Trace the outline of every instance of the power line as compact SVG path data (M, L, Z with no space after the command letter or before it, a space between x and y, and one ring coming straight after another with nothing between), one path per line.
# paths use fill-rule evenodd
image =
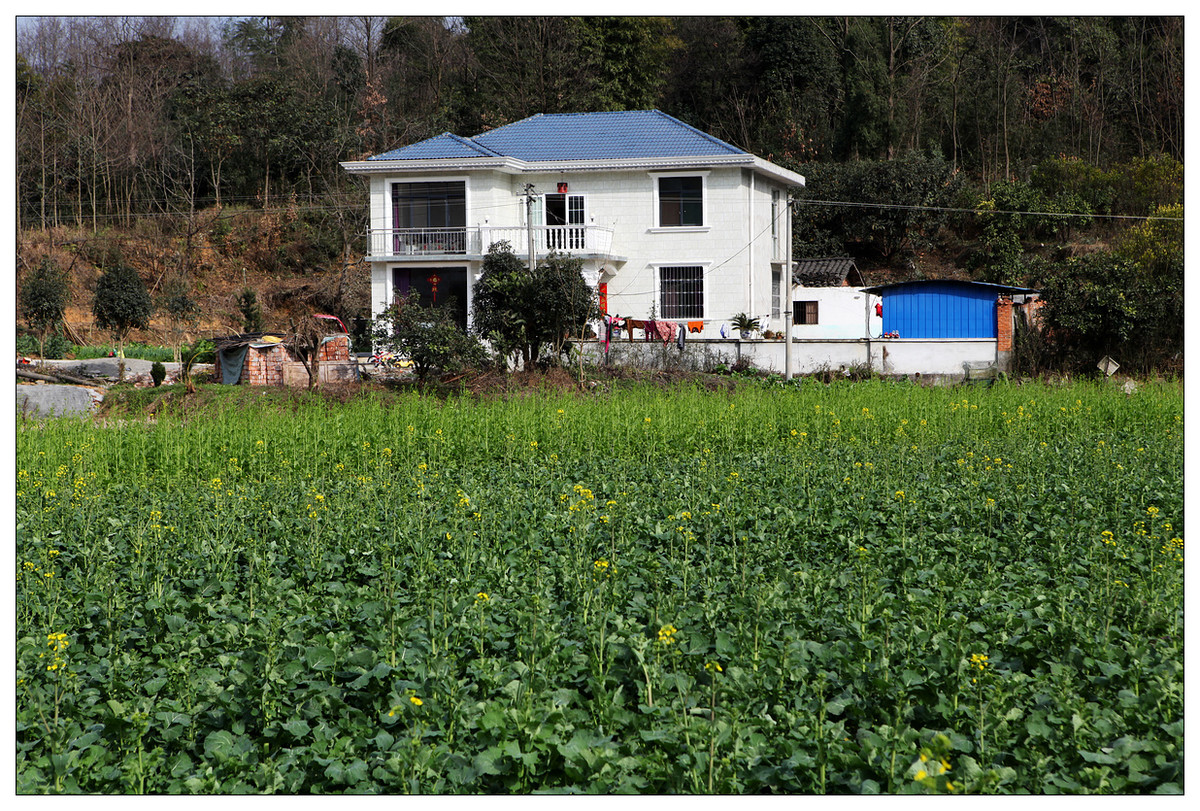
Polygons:
M1167 217L1155 215L1089 214L1083 213L1033 211L945 207L908 205L893 203L872 203L844 201L815 200L803 198L797 198L793 201L800 204L835 206L857 208L866 208L927 211L987 215L999 214L1056 217L1073 217L1095 219L1117 219L1183 221L1184 217Z
M802 205L887 210L903 210L982 215L1017 215L1047 217L1119 220L1148 220L1182 222L1185 218L1156 215L1135 215L990 209L860 202L796 198L792 202ZM358 202L336 205L330 204L314 205L301 202L299 197L298 204L304 211L328 212L362 209L364 204ZM521 207L520 199L502 203L472 206L473 213ZM185 216L187 212L171 211L148 211L131 216L151 218ZM86 213L83 220L109 221L126 219L131 215L100 213L93 215ZM640 195L605 195L604 199L611 202L637 202L645 199ZM256 213L286 213L291 207L272 207L251 210ZM224 197L225 203L234 204L253 201L258 197ZM60 202L59 210L74 216L78 208ZM168 201L161 198L149 198L142 202L164 206ZM215 198L205 198L205 202L215 202ZM313 196L306 196L308 200L317 199Z

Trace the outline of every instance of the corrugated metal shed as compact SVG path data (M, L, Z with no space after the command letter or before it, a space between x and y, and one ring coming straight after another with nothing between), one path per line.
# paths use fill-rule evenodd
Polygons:
M372 157L370 160L404 160L506 156L528 161L586 160L741 155L748 153L657 110L561 114L540 114L467 138L446 133L424 141Z
M867 288L866 292L878 294L883 300L883 333L899 333L900 338L932 338L936 339L997 338L996 299L1002 295L1036 292L1028 288L973 282L945 280L904 282Z

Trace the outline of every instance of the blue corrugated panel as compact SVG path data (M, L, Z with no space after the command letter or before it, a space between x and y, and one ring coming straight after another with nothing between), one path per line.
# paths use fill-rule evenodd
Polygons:
M988 287L978 287L968 283L951 281L915 283L883 290L883 332L898 332L901 338L997 338L995 309L996 291Z

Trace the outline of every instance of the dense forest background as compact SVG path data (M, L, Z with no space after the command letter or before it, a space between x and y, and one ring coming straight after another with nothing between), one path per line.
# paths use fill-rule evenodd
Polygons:
M338 165L448 131L467 136L537 113L656 108L809 178L799 197L794 239L798 255L850 254L885 276L959 275L1077 292L1083 280L1096 289L1094 307L1111 309L1119 295L1144 286L1148 302L1103 327L1052 320L1059 336L1122 335L1101 347L1090 338L1072 351L1125 351L1143 328L1165 329L1156 361L1182 350L1183 18L917 17L469 17L463 18L351 17L147 18L24 18L17 24L16 161L19 270L69 245L77 293L94 284L93 270L118 261L132 262L155 285L167 274L197 284L234 264L259 279L321 273L329 280L305 286L308 303L355 316L361 309L365 189Z

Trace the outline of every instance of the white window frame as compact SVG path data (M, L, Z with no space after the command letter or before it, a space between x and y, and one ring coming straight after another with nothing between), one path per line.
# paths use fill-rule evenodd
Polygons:
M709 304L709 287L707 283L710 262L686 262L672 261L652 264L654 280L654 297L653 301L658 319L682 322L707 319L710 311ZM666 268L700 268L701 300L702 315L698 318L669 316L662 312L662 280L661 271Z
M781 225L778 221L779 217L780 189L772 189L771 210L771 227L772 249L772 258L780 258L780 231L782 230Z
M534 204L535 218L535 225L550 226L546 220L548 211L547 200L548 196L557 196L561 194L564 198L565 210L568 222L564 225L576 225L583 226L587 224L588 207L587 202L587 195L580 193L567 193L549 192L538 196ZM582 201L582 213L580 222L576 223L570 222L571 198L577 198Z
M709 215L709 194L707 182L710 171L654 172L649 174L652 179L653 204L652 217L653 226L649 231L663 233L689 233L706 232L711 229ZM660 219L661 210L660 205L659 184L660 178L699 177L701 181L701 218L702 224L698 226L662 226Z
M418 176L389 176L385 178L383 192L383 228L390 232L394 227L393 185L400 183L441 183L460 182L464 183L464 228L470 231L470 216L472 208L472 199L470 179L467 175L444 176L432 175L420 175Z
M772 266L771 275L771 319L777 319L781 318L782 306L783 285L782 281L783 273L783 268L776 264Z

